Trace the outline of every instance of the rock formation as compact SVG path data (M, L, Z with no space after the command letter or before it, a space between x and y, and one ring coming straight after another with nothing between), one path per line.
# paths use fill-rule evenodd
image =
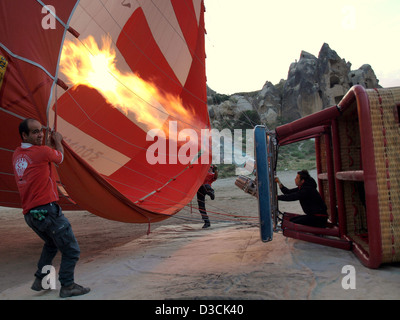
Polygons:
M348 90L354 85L359 84L367 88L379 87L378 81L373 70L369 64L362 65L358 70L351 70L351 64L340 57L328 44L324 43L319 53L318 58L308 52L302 51L299 60L290 65L287 78L274 85L268 80L260 91L245 93L239 93L231 96L220 95L209 89L208 94L208 100L210 116L214 127L232 127L244 113L246 119L257 113L259 121L271 128L277 125L291 121L339 103Z

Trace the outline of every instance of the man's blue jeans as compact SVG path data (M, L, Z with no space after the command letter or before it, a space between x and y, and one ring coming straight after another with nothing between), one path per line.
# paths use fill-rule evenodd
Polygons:
M43 248L41 256L38 262L38 269L35 274L35 276L41 279L47 274L42 274L42 268L46 265L52 265L53 259L59 249L62 255L59 273L59 280L62 286L68 286L74 283L74 269L80 255L80 249L77 241L74 235L70 224L68 220L63 214L61 209L57 203L53 202L48 204L31 209L31 211L25 215L25 221L39 236L45 242ZM47 210L47 216L42 220L38 220L31 212L35 210Z

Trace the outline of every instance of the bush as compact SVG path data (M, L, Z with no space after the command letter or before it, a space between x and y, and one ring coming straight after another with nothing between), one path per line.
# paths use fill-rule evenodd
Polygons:
M230 97L229 96L225 94L220 94L216 93L211 96L212 101L210 102L215 105L218 105L225 101L230 99Z

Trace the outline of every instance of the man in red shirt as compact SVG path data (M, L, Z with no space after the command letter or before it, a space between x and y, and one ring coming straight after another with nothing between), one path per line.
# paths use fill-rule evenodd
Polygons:
M218 171L216 166L212 165L210 167L203 183L200 187L197 192L197 200L200 213L204 222L204 224L202 228L207 228L211 226L209 218L206 211L205 204L205 196L208 194L213 201L215 197L214 191L211 186L211 185L218 177Z
M19 131L22 141L21 146L16 149L12 158L14 173L21 199L24 217L26 222L45 243L38 264L38 269L35 274L35 280L31 288L37 291L43 290L42 281L45 275L42 271L44 266L50 265L58 250L60 250L62 257L59 273L59 279L61 284L60 297L67 297L85 294L91 290L74 283L74 270L80 254L80 249L69 222L56 202L59 200L56 182L53 175L52 163L61 164L63 157L62 135L57 132L52 132L50 139L51 146L42 145L44 135L42 125L35 119L26 119L19 125Z

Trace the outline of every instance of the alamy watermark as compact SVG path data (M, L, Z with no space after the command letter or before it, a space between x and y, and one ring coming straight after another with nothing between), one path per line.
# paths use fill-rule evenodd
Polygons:
M160 129L152 129L147 132L146 140L154 142L148 146L146 153L146 159L149 164L175 164L179 163L184 165L191 164L222 164L234 164L238 166L244 165L248 160L254 157L254 129L224 129L220 131L217 129L203 129L199 130L191 129L183 129L178 132L178 128L177 121L169 121L168 134Z
M55 7L50 5L47 5L42 7L41 13L46 15L42 18L41 25L44 30L53 29L53 30L56 29L56 12Z
M41 269L42 274L46 274L45 275L42 279L42 283L41 281L42 287L43 289L47 290L52 289L50 290L55 290L56 288L56 272L55 268L51 265L46 265Z
M356 289L356 271L354 266L350 265L346 265L342 267L341 273L346 275L342 278L341 286L342 284L342 288L346 290L351 289Z

